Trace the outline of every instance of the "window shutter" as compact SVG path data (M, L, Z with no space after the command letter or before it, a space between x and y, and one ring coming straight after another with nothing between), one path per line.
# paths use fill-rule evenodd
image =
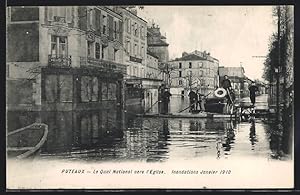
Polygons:
M52 6L48 6L48 21L53 21L54 17L53 19L54 14L54 12L53 14L54 8Z
M91 9L87 8L87 24L89 30L91 26Z
M109 40L113 40L113 17L109 15L108 16L108 21L109 35Z
M72 21L72 7L71 6L67 6L66 9L66 21L67 23L71 23Z
M99 34L100 36L101 32L101 26L102 22L100 25L101 17L101 11L97 9L96 10L95 17L95 21L96 25L95 23L96 30L95 28L97 34Z
M119 21L119 26L118 30L120 30L118 32L119 36L119 40L122 44L123 40L123 36L122 38L123 32L123 25L122 21Z
M92 28L95 29L96 29L96 22L95 13L95 9L93 9L91 13L93 14L91 14L92 20Z

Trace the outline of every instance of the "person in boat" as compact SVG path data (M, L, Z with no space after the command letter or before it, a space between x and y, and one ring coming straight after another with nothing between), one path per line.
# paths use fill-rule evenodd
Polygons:
M229 80L227 75L225 75L223 80L221 84L221 86L225 89L227 93L226 97L228 101L228 102L232 103L231 100L231 96L228 96L232 94L231 93L232 88L231 81Z
M169 110L170 95L171 96L173 95L170 93L168 88L165 88L165 89L162 95L163 111L162 113L165 114L167 114Z
M250 86L249 88L250 94L250 99L253 106L255 105L256 99L256 92L258 91L258 87L256 85L254 81L253 81Z
M191 90L188 95L189 96L190 104L190 112L194 111L196 109L197 99L197 94L192 90Z

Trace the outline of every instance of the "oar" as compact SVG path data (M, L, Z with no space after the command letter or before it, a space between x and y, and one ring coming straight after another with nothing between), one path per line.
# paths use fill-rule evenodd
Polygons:
M198 102L196 102L192 104L186 108L178 112L180 113L184 111L192 106Z
M159 102L159 101L158 99L155 103L150 106L150 108L145 111L144 114L150 110L151 108L152 110L152 108L155 104Z
M233 103L230 93L228 89L229 88L226 89L230 99L231 103Z

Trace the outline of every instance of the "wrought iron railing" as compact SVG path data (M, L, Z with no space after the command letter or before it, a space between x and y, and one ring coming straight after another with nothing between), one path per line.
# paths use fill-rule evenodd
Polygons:
M100 68L104 70L105 71L110 71L119 72L123 74L127 73L126 72L126 65L114 62L104 60L100 59L97 59L89 57L80 57L80 66L92 66Z
M48 65L51 66L69 66L67 67L71 66L72 62L71 56L65 56L59 55L61 56L52 55L48 55Z
M65 23L66 23L66 21L65 17L58 16L54 16L54 22Z

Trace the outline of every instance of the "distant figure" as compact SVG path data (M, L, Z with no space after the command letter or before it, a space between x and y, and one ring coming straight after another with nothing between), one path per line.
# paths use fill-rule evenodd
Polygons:
M204 107L205 103L205 96L203 94L199 93L199 90L195 91L198 93L196 93L197 97L197 100L196 109L198 109L198 104L199 106L199 108L200 112L204 112L205 110L205 105Z
M255 82L252 82L250 88L249 86L250 95L250 99L253 106L255 105L256 97L256 93L258 90L258 88L255 84Z
M205 96L202 94L200 94L200 112L205 112Z
M222 82L221 86L225 89L227 93L226 98L227 98L227 102L232 103L233 103L232 96L231 98L232 92L231 94L232 90L232 87L230 79L229 81L227 74L226 76L225 74L224 79Z
M168 90L166 87L162 95L162 99L163 109L162 113L165 114L167 114L169 110L170 95L171 97L172 95Z
M189 96L190 104L190 112L195 110L197 102L197 94L192 90L191 90L188 95Z

